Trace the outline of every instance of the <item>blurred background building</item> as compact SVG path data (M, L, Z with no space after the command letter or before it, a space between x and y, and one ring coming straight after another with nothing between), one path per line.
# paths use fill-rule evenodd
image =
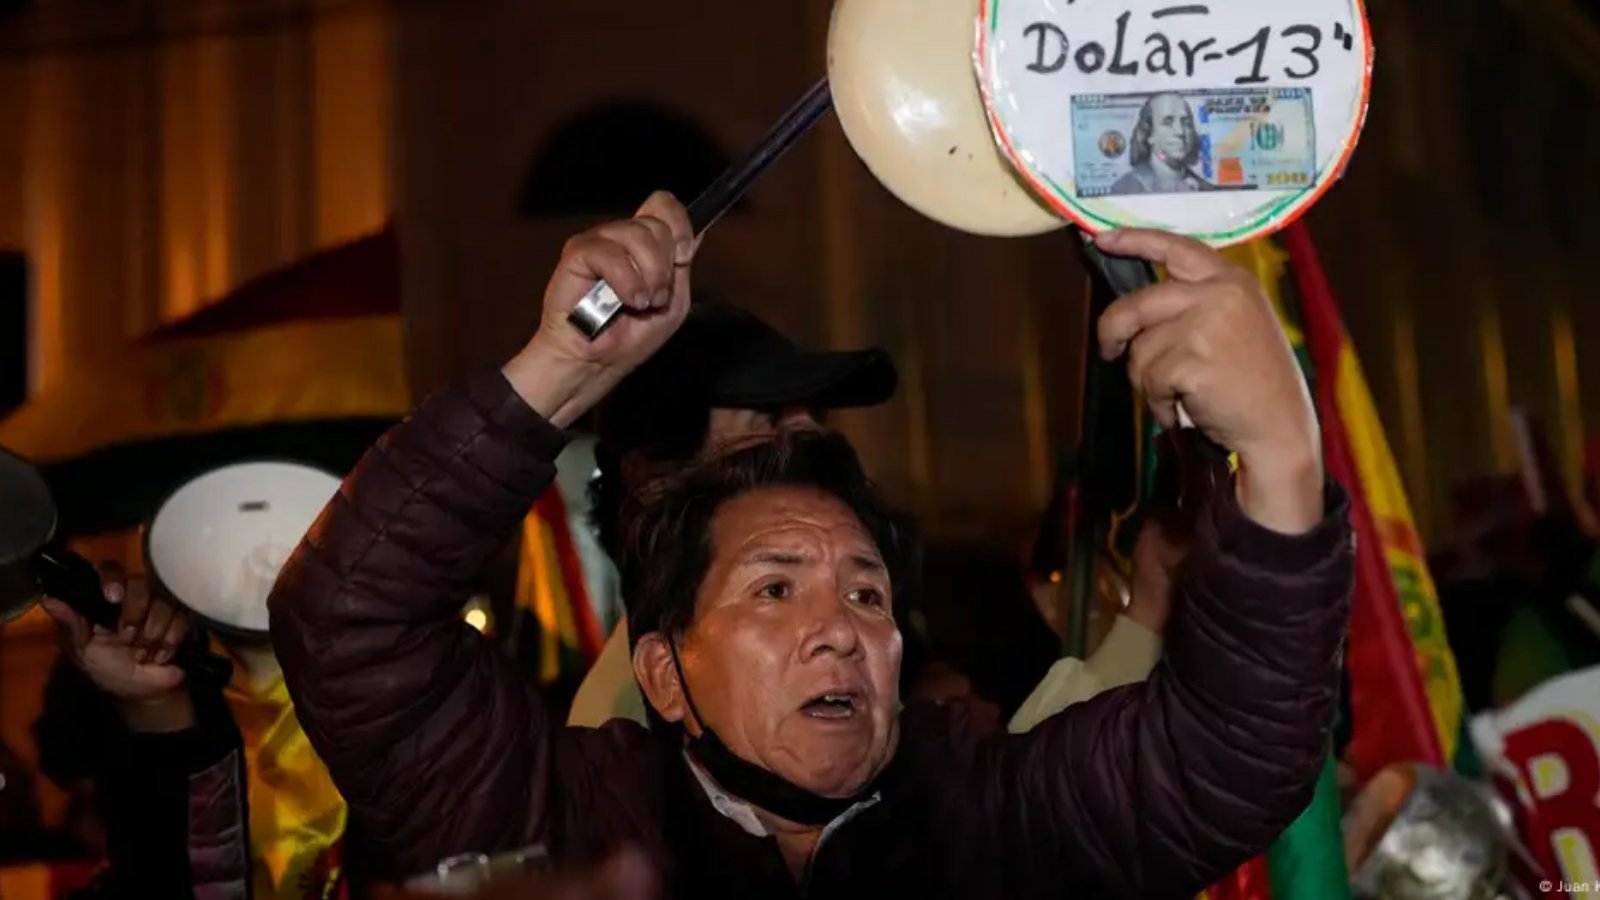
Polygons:
M825 69L828 0L774 3L487 0L0 0L0 414L259 276L391 226L397 239L407 378L414 396L511 353L533 330L544 281L565 237L601 219L626 214L656 186L689 198L751 144ZM1521 516L1516 473L1537 455L1547 489L1582 484L1588 429L1600 426L1600 306L1592 300L1592 260L1600 259L1600 12L1578 0L1370 0L1378 64L1367 131L1345 179L1308 217L1402 469L1423 542L1469 569L1496 520ZM1018 540L1038 523L1076 430L1086 286L1072 236L987 240L953 232L910 212L870 177L830 118L762 182L707 242L695 272L700 289L750 308L802 342L842 347L880 343L894 354L904 382L889 407L839 420L891 493L922 515L938 539ZM8 639L0 681L47 667L54 647L43 629L34 641ZM8 690L0 746L25 747L34 699ZM1518 411L1548 438L1548 446L1514 429ZM54 818L65 798L49 795L44 812Z

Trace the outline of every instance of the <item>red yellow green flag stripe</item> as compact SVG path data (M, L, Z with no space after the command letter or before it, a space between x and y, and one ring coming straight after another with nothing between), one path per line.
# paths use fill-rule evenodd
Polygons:
M1358 542L1358 580L1348 651L1355 729L1346 757L1363 780L1388 763L1411 760L1447 767L1456 755L1462 724L1462 695L1455 660L1448 644L1436 589L1426 565L1407 499L1378 415L1331 288L1305 225L1295 225L1284 232L1284 244L1290 255L1308 346L1318 374L1317 403L1323 426L1326 465L1350 492Z
M537 678L541 684L550 684L575 672L586 671L599 655L605 641L586 590L581 561L572 539L565 502L554 485L542 495L524 521L516 585L516 607L530 611L537 622L539 646Z

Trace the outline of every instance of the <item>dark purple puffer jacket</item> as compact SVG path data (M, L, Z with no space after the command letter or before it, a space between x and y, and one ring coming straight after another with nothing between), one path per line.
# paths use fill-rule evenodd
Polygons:
M584 854L630 841L644 845L661 862L676 896L1187 897L1265 848L1304 807L1327 754L1353 570L1353 547L1343 492L1330 485L1326 520L1308 534L1289 538L1247 520L1225 490L1202 520L1162 660L1149 679L1069 708L1026 734L978 737L956 708L912 705L903 713L901 745L875 802L830 825L803 879L791 878L772 839L752 836L715 810L675 750L633 722L617 720L598 730L562 727L459 614L466 584L512 533L549 481L565 437L526 406L498 372L488 372L431 399L368 454L283 571L271 600L273 637L300 720L349 803L352 875L391 878L426 871L446 855L544 844L558 855Z

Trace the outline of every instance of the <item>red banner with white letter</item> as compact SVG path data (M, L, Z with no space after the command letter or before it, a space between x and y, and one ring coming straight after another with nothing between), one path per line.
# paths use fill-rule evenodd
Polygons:
M1480 715L1472 723L1473 740L1504 798L1515 806L1521 840L1541 869L1528 877L1540 895L1600 899L1600 666L1552 679L1507 708Z

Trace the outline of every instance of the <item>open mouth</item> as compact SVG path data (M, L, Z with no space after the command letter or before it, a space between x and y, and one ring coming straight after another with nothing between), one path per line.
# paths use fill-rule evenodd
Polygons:
M848 719L857 714L862 708L862 700L858 691L842 691L822 694L807 702L802 708L803 713L810 717L821 719Z

